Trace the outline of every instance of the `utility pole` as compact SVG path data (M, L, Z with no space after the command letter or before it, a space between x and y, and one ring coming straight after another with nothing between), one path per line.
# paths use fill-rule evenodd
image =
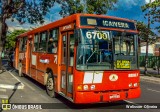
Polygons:
M147 74L148 60L148 49L149 41L150 27L150 10L149 8L148 17L148 33L146 41L146 50L145 63L145 73L144 71L145 75ZM151 0L148 2L151 3Z

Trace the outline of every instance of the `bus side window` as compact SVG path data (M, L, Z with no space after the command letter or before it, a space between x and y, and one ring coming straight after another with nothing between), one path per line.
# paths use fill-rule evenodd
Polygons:
M24 37L20 39L20 51L26 51L27 41L27 37Z
M75 39L73 34L70 34L70 54L69 52L70 56L70 61L69 65L72 66L73 66L74 58L74 49Z
M19 48L21 52L22 50L23 40L22 39L24 38L20 38L19 40L20 44L19 42Z
M34 47L33 51L38 51L38 45L39 40L38 36L39 38L38 34L35 34L34 39Z
M40 37L39 46L39 51L43 51L41 52L46 51L46 47L48 46L46 46L47 40L47 31L40 33Z
M48 46L48 53L57 53L58 41L58 28L54 29L52 29L48 32L51 32L49 33ZM55 49L57 50L54 50Z

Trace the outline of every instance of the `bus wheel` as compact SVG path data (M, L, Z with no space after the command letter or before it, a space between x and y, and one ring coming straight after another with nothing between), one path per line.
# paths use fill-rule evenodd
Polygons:
M19 76L22 77L23 77L22 69L22 65L23 64L19 63L18 72Z
M48 76L46 86L46 91L49 96L53 98L55 98L57 95L57 93L55 93L55 87L54 80L51 74L52 73L48 73Z

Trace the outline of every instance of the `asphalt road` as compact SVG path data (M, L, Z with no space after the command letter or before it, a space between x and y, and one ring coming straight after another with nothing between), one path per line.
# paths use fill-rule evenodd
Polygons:
M6 68L16 77L13 77L20 81L24 84L24 88L23 89L11 90L7 90L7 93L5 94L9 95L10 101L10 103L19 103L17 104L26 103L48 103L48 105L53 105L55 109L32 110L9 110L12 112L33 112L31 111L38 112L52 112L50 111L57 112L73 112L77 111L78 112L160 112L160 109L135 109L135 108L139 108L141 106L149 107L151 108L151 106L154 107L159 106L160 108L160 84L151 83L143 81L141 84L142 93L140 98L131 100L116 102L118 103L104 103L96 104L78 105L78 106L73 104L64 98L60 96L57 98L51 98L46 94L45 87L28 77L19 77L17 71L13 69L10 68ZM127 106L129 106L133 109L127 109ZM131 105L135 105L134 107Z

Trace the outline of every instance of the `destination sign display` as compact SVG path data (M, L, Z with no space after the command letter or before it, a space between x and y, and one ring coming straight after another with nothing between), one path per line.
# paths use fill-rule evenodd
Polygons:
M128 60L117 60L116 63L116 68L119 69L130 69L130 61Z
M129 22L124 20L120 20L108 18L103 18L91 17L81 16L80 19L81 23L79 23L83 26L95 26L100 27L113 28L126 29L130 30L134 30L136 29L135 26L134 22Z

